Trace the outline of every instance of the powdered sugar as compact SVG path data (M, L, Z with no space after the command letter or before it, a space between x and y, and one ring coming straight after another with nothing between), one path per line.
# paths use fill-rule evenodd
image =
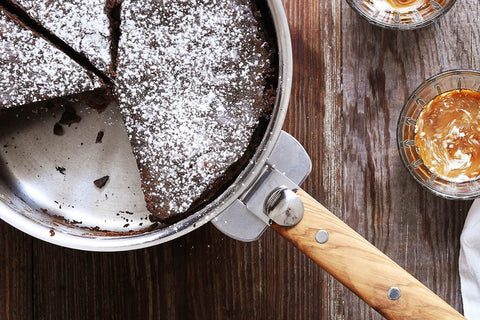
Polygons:
M27 12L28 14L78 52L82 53L100 70L108 76L111 61L110 50L110 40L109 21L105 9L106 0L16 0Z
M29 30L9 19L0 8L0 107L10 107L43 100L50 98L72 94L94 89L103 86L100 82L62 52L42 38L35 35Z
M163 0L134 1L126 0L122 5L121 36L119 47L119 63L117 71L117 92L125 123L142 177L144 191L152 212L162 216L178 214L187 210L198 197L235 162L240 158L245 151L259 118L267 105L265 97L265 73L270 67L269 57L270 51L248 1L240 0L197 0L179 1Z

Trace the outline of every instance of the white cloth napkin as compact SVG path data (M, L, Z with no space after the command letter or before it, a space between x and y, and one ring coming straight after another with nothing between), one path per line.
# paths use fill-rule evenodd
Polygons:
M480 199L476 199L473 203L468 214L461 236L460 241L461 244L459 262L459 270L461 282L461 287L465 317L469 320L476 320L480 319Z

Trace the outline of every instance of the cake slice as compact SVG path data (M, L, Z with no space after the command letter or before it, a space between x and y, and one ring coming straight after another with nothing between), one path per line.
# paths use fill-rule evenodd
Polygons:
M2 7L0 7L0 109L6 108L87 91L102 87L103 83L95 76L86 70L61 51L23 25L15 16L8 15Z
M39 24L79 53L83 55L98 69L107 76L113 73L113 63L111 55L110 32L110 24L108 12L114 4L114 0L8 0L15 6L25 12Z
M271 60L274 50L260 26L258 12L252 2L247 0L227 0L219 1L203 0L191 1L125 0L122 5L116 92L141 177L148 210L158 219L169 221L199 209L222 191L222 181L232 181L248 161L247 149L262 117L267 115L273 103L275 91L268 85L274 74Z

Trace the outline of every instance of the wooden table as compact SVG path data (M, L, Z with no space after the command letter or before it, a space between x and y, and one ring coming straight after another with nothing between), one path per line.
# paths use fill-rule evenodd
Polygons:
M294 57L294 80L290 108L284 128L302 142L312 158L314 170L302 187L351 226L458 310L462 310L458 268L459 238L470 203L443 200L426 192L410 177L400 161L396 146L395 128L401 107L411 91L425 79L441 71L456 68L480 68L479 6L477 0L459 0L448 14L433 25L418 31L404 32L387 31L370 25L354 13L344 0L284 0L291 28ZM256 243L241 243L228 238L209 225L170 243L142 250L120 253L88 253L57 247L34 239L0 222L0 319L326 319L382 319L378 314L274 232L270 230Z

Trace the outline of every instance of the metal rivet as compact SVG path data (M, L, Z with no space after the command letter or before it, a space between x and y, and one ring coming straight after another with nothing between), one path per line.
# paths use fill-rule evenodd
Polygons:
M325 230L321 230L317 231L317 232L315 236L316 240L316 241L322 244L326 243L328 241L329 237L329 235L327 231Z
M300 197L292 190L284 186L280 186L271 193L264 205L264 211L272 221L282 226L294 226L302 219L304 212L304 206Z
M388 297L392 300L396 300L400 298L401 296L401 292L399 288L397 287L390 287L387 293Z

